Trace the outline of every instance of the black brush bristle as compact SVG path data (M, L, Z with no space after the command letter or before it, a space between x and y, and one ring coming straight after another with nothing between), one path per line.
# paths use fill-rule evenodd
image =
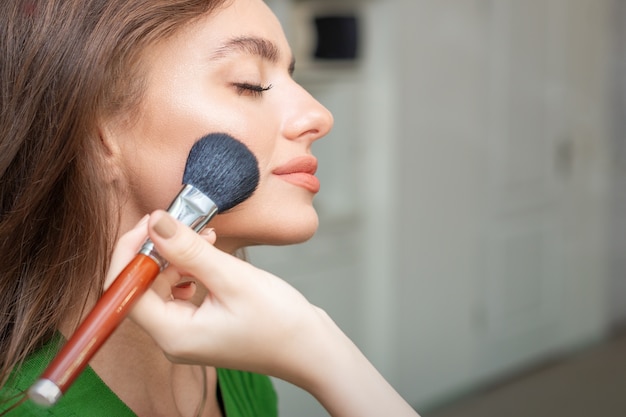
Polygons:
M224 133L212 133L201 138L193 145L189 153L183 177L183 184L192 185L212 200L217 206L219 213L227 210L246 200L252 195L259 183L259 171L257 159L243 143Z

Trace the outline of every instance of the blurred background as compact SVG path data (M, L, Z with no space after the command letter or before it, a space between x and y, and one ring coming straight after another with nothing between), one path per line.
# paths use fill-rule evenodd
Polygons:
M295 78L335 114L335 131L314 145L323 187L315 202L322 222L318 234L308 243L291 247L250 249L250 260L288 280L316 304L324 308L423 417L626 416L626 346L620 329L626 318L626 38L626 2L619 0L266 0L282 22L297 59ZM328 415L307 393L276 380L283 416L315 417Z

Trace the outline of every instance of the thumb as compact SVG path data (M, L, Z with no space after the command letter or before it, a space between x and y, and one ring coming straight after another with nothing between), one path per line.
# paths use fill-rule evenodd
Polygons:
M222 252L209 243L210 239L204 238L190 228L185 226L173 218L166 211L158 210L151 215L149 222L149 234L159 253L173 265L185 275L191 275L200 281L209 289L218 293L220 289L226 289L230 274L226 273L231 267L233 262L240 261Z

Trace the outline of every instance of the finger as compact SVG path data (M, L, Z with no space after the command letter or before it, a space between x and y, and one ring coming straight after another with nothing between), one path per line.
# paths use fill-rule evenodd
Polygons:
M176 299L188 300L196 293L197 287L194 279L189 277L188 274L181 271L174 265L169 265L160 273L154 282L150 287L164 300L168 300L172 298L172 296ZM188 284L194 284L190 289Z
M121 236L115 246L105 281L104 288L107 289L127 264L132 260L147 237L147 227L149 215L146 215L130 230Z
M187 301L192 299L196 292L197 286L194 280L184 279L171 288L171 294L174 299L183 300Z
M129 314L129 318L146 330L163 349L168 342L176 341L180 336L176 334L182 327L173 322L176 321L184 323L189 322L197 308L196 306L189 302L183 301L165 300L152 289L148 289L136 302Z
M212 228L205 228L200 232L200 236L204 238L206 241L212 245L214 245L217 239L217 237L214 229Z
M164 300L168 300L172 299L172 288L175 283L181 281L181 275L177 272L175 268L168 267L164 271L160 273L151 285L151 289L158 294L160 298Z
M164 301L175 299L184 300L189 300L197 293L197 285L193 279L185 278L181 278L181 275L173 268L168 268L157 276L150 288Z
M192 276L214 292L219 293L220 288L225 289L234 282L233 271L245 267L245 263L215 248L203 238L189 228L184 226L175 220L167 213L163 211L157 211L152 214L149 223L149 230L150 236L160 254L166 258L173 265L186 275Z

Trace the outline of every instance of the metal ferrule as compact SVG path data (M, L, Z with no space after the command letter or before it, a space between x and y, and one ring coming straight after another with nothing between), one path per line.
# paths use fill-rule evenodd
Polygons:
M218 209L217 205L208 197L200 191L191 185L185 185L179 193L168 209L168 213L174 217L174 218L198 232L204 228L210 219L217 213ZM160 266L161 270L169 264L156 250L152 241L149 238L138 252L150 257Z

